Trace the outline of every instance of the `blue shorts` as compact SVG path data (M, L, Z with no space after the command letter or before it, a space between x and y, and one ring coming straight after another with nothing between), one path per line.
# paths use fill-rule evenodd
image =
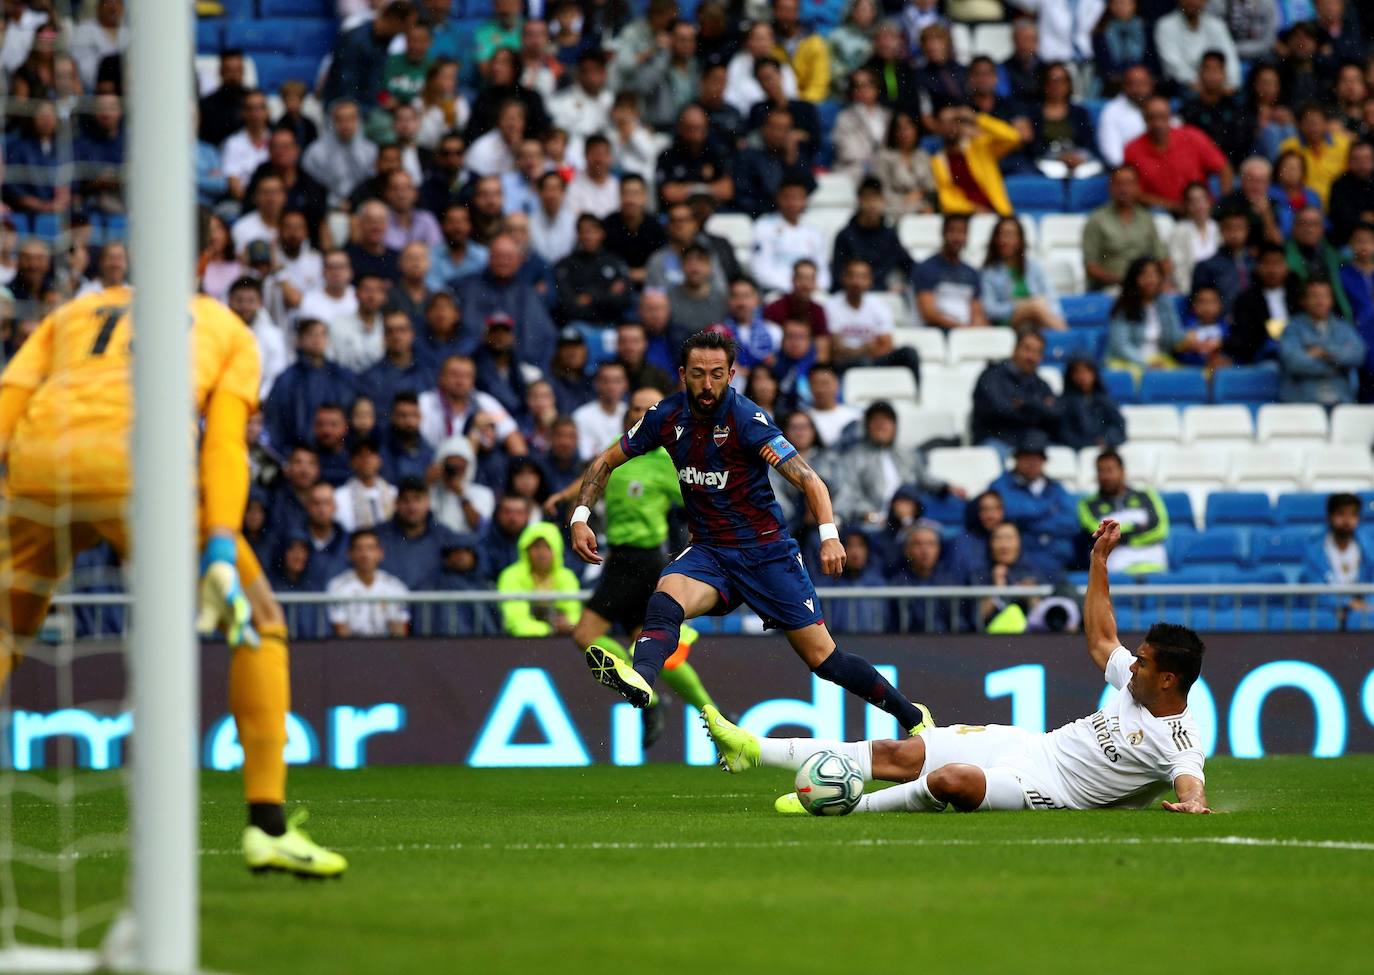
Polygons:
M689 546L664 568L661 576L680 574L709 585L718 592L720 600L708 615L724 615L745 604L761 617L766 628L792 631L823 622L820 604L796 541L788 537L766 545L748 548L735 548L698 544Z

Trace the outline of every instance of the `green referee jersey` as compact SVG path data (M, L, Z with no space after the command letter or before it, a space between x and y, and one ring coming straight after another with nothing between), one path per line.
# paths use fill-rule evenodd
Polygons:
M676 469L667 451L662 447L631 459L613 471L607 485L605 496L607 524L606 536L608 545L650 549L660 548L666 540L668 532L668 511L683 503Z

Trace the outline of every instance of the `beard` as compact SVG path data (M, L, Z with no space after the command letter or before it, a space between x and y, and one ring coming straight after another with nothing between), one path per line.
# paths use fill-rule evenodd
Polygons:
M709 415L720 404L720 398L709 388L691 397L691 405L694 412L703 415Z

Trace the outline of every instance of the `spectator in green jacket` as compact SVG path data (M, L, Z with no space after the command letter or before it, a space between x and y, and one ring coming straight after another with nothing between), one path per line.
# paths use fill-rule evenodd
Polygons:
M534 592L543 591L575 594L580 589L577 577L563 564L564 543L557 526L550 522L539 522L526 528L517 542L519 554L517 561L503 570L497 581L497 592ZM501 603L502 622L506 633L513 636L530 637L570 634L580 617L581 604L575 597L565 600L533 603L525 600L506 600Z
M1151 488L1131 488L1127 483L1123 459L1115 450L1107 449L1098 455L1096 465L1099 489L1096 494L1081 499L1078 508L1079 520L1083 530L1089 533L1095 532L1103 519L1109 518L1120 522L1122 544L1113 551L1108 561L1108 572L1136 575L1166 572L1169 568L1165 544L1170 528L1168 513L1159 495Z

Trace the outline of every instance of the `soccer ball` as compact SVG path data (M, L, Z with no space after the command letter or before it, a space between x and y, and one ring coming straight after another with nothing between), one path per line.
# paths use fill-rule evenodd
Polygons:
M809 813L819 816L836 816L848 814L856 807L863 793L864 779L859 767L848 757L835 751L825 750L810 756L797 771L795 782L797 796L803 806Z

